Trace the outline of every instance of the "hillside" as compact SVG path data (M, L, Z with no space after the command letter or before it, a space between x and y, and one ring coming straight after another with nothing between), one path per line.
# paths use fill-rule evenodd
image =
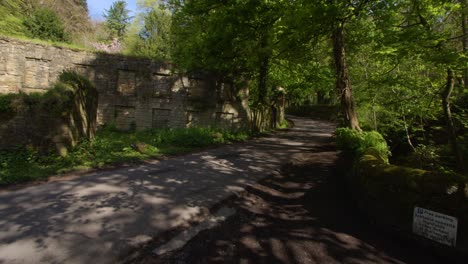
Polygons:
M73 37L75 37L89 30L91 23L88 17L87 4L86 0L4 0L0 2L0 15L2 18L0 21L0 34L12 36L28 36L28 32L24 25L24 21L30 16L34 9L41 8L45 8L53 10L59 17L63 23L66 32Z

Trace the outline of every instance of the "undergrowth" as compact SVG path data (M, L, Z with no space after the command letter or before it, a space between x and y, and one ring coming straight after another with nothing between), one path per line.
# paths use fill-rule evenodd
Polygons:
M336 135L336 142L339 149L352 153L359 157L368 149L370 148L374 149L388 164L388 158L390 154L389 148L385 140L382 135L375 131L364 131L360 132L352 129L346 128L338 128L335 133Z
M149 130L127 133L118 131L111 125L98 131L94 140L83 140L65 157L54 155L42 155L31 148L24 147L11 151L0 151L0 184L2 185L39 179L55 174L81 169L98 168L111 164L139 161L164 155L183 153L208 146L246 140L250 136L248 132L232 132L216 128L198 128L155 130Z

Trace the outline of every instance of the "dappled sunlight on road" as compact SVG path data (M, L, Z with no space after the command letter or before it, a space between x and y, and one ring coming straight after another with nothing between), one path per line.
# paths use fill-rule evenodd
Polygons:
M223 205L237 210L236 214L221 225L198 235L179 250L162 256L149 256L142 259L141 264L158 263L248 263L252 264L261 263L303 264L312 263L436 263L432 257L426 256L426 252L402 245L397 244L387 236L377 233L356 210L340 178L333 173L339 161L338 152L332 143L330 134L327 140L313 142L322 144L307 144L308 151L299 150L295 147L291 147L286 152L289 157L288 163L283 163L280 169L269 172L269 177L262 179L255 183L250 183L245 186L245 191ZM281 136L289 137L289 133ZM280 147L274 144L272 148Z
M46 183L17 190L0 192L0 263L64 263L111 263L124 256L140 243L144 243L159 233L183 224L198 215L202 215L213 205L248 186L252 187L255 182L277 172L281 165L288 162L291 157L310 150L319 141L328 138L331 128L317 128L313 121L300 121L316 131L308 134L302 126L264 138L255 139L246 143L237 143L210 150L166 160L149 162L139 166L92 174L73 179ZM295 199L295 194L289 194L288 198Z

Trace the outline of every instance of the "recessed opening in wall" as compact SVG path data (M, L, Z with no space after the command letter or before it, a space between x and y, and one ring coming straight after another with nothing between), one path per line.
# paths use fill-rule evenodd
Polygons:
M155 74L152 79L153 81L153 97L162 98L170 98L172 94L172 89L171 89L174 83L174 79L172 76Z
M195 127L200 125L200 112L198 111L187 111L185 112L186 118L186 127Z
M232 87L230 84L226 83L219 83L217 87L217 98L218 102L224 102L231 101L231 100L233 97L232 91Z
M170 123L171 109L156 108L152 108L152 128L160 129L169 128Z
M37 89L48 89L50 84L49 82L50 76L50 60L46 60L35 58L30 58L26 57L25 65L25 69L23 85L24 88Z
M229 129L231 129L233 124L234 115L233 113L221 112L216 112L215 121L215 126L222 128Z
M129 106L120 106L116 105L115 107L114 105L114 121L117 128L117 129L122 130L130 130L134 129L135 123L135 107Z
M189 79L188 82L189 85L188 90L188 97L191 98L205 98L209 97L208 90L206 86L205 88L205 84L203 81L196 79Z
M120 94L125 95L131 96L136 95L136 78L135 73L134 71L122 70L118 70L118 78L117 89Z

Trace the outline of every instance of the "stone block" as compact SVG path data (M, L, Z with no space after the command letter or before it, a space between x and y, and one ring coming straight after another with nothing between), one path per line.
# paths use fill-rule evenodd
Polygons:
M114 109L115 109L114 116L114 121L117 128L121 130L129 130L133 128L136 125L135 120L135 107L129 106L115 106Z
M123 70L118 70L118 75L117 90L120 94L128 96L129 95L136 95L136 83L135 72L131 71Z
M153 97L162 98L164 98L171 97L172 87L174 83L174 78L171 76L154 75L152 79L153 95Z
M171 109L155 108L153 109L152 110L152 128L168 128L170 124L171 116Z
M227 129L231 129L233 125L233 122L234 114L225 112L216 112L215 117L215 126L218 127Z
M50 84L49 76L50 72L49 61L33 58L26 58L24 73L23 86L24 88L35 89L48 89Z

